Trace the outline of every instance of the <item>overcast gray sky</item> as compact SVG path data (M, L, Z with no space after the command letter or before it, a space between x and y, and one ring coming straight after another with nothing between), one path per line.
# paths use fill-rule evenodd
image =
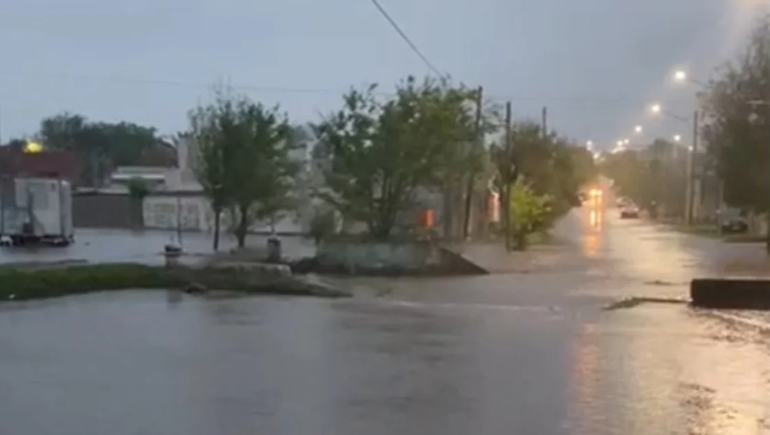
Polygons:
M423 75L430 72L368 0L287 0L268 2L249 0L28 0L16 2L0 1L0 104L3 138L35 132L40 118L64 110L81 113L95 120L125 120L154 125L162 132L173 132L185 127L185 111L210 95L207 85L226 78L234 86L245 86L252 97L270 104L279 102L295 121L309 121L339 104L341 92L351 85L378 82L389 87L407 74ZM618 138L631 135L634 125L642 123L648 136L667 136L690 130L674 121L654 120L644 112L650 101L665 101L669 110L683 114L692 112L695 87L671 85L669 78L676 67L683 67L705 81L714 67L726 59L757 17L768 11L768 0L380 0L382 4L429 59L443 71L472 86L484 85L487 96L501 102L512 99L515 118L538 117L541 105L549 106L550 126L574 138L608 146Z

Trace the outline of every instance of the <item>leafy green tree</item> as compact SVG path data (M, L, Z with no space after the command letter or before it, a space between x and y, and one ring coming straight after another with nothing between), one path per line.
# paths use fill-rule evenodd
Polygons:
M190 114L190 135L193 140L197 155L195 172L211 202L215 218L215 250L218 242L219 220L220 213L227 208L233 208L236 222L234 230L239 247L244 247L249 227L255 221L268 219L275 220L277 213L293 206L293 178L299 165L290 156L296 145L290 139L290 129L286 116L279 113L277 108L268 108L245 97L218 91L215 102L206 106L196 108Z
M595 178L597 173L592 156L586 149L577 147L553 133L543 136L540 123L525 121L512 125L510 150L498 145L491 147L490 155L497 169L496 184L502 195L502 204L509 203L506 187L512 185L521 180L526 180L528 189L548 200L548 210L537 223L539 230L546 230L558 218L568 212L571 208L580 204L578 193L581 186Z
M362 91L353 90L345 96L343 108L327 117L314 128L320 141L316 149L316 157L324 162L323 172L326 189L318 194L328 203L332 205L347 219L365 223L371 236L378 239L387 239L396 224L398 216L414 204L416 189L440 185L461 163L461 155L467 158L467 144L473 140L475 132L472 105L475 94L463 87L452 87L448 82L427 79L419 84L412 76L397 87L395 97L383 101L376 99L374 85Z
M237 114L234 102L222 93L218 93L214 102L208 105L196 107L188 113L189 131L178 136L177 141L189 141L188 147L193 154L193 171L197 180L201 184L205 196L209 199L214 217L214 229L213 246L214 252L218 250L220 239L222 213L230 205L232 184L227 177L227 170L234 156L233 145L240 138L237 129Z
M143 179L137 177L130 180L128 184L129 196L131 200L131 219L135 227L141 227L143 224L143 202L146 196L150 194L150 189L147 184Z
M298 169L298 164L292 157L293 145L290 140L290 131L287 117L279 112L277 107L268 108L259 103L255 103L242 97L236 106L237 121L236 129L239 133L239 139L232 144L234 157L227 167L227 178L231 186L232 203L238 212L238 220L235 231L239 247L243 247L250 224L258 220L275 219L278 212L292 206L292 201L288 200L294 186L293 178Z
M715 163L717 172L724 183L724 195L727 203L757 213L767 213L770 209L770 149L767 145L770 140L770 47L770 18L764 17L753 30L742 53L732 62L727 64L720 70L716 79L711 82L705 100L705 117L702 135L708 153Z
M682 147L664 140L656 139L652 144L640 150L630 150L607 156L602 166L603 173L613 180L618 191L621 195L627 197L640 207L648 212L652 218L657 218L661 213L666 217L684 217L686 194L687 151Z
M64 112L42 120L38 134L41 141L48 147L59 150L68 150L77 152L84 159L83 171L80 178L80 183L97 187L102 177L115 166L139 165L145 155L161 143L154 128L126 122L114 123L90 122L85 116Z
M527 247L527 242L528 236L537 232L542 228L542 222L547 218L549 211L549 204L551 200L548 195L539 194L523 180L520 180L511 185L510 191L509 218L511 221L511 225L514 244L514 248L518 250L525 250Z

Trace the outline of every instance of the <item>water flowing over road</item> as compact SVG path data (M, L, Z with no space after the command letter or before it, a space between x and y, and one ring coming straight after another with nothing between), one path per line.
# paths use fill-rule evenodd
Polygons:
M123 292L0 305L0 434L187 434L191 435L302 434L666 434L770 434L770 351L763 313L719 313L693 310L684 304L651 303L611 310L604 309L618 299L651 297L674 300L687 297L687 281L697 275L764 274L769 268L761 246L729 244L680 234L643 222L618 220L616 211L583 209L575 212L556 229L565 246L538 248L527 254L504 257L488 246L470 247L466 253L500 273L480 277L428 279L352 279L340 281L357 292L350 300L261 297L214 299L178 298L164 292ZM728 321L730 315L754 323Z

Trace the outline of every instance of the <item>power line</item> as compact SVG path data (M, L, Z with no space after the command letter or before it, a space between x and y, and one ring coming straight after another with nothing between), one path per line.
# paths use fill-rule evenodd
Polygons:
M378 1L379 0L371 0L373 4L394 29L409 46L422 60L430 69L440 77L444 77L445 76L419 49L416 45L405 33Z
M95 81L154 86L173 86L192 87L204 89L211 89L216 87L216 83L211 83L142 77L108 76L51 72L27 72L0 70L0 75L11 76L49 78L66 80ZM624 105L628 104L641 105L646 105L649 100L640 97L622 96L539 95L487 94L488 98L499 101L528 102L541 104L562 105ZM249 84L225 84L224 86L234 90L257 92L284 93L331 95L341 95L353 88L344 89L265 86ZM391 97L397 95L393 92L379 91L376 95ZM688 100L684 97L680 99L659 100L664 103L672 103Z

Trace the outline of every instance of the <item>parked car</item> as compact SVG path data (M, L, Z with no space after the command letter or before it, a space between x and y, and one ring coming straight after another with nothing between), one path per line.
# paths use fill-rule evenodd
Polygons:
M731 208L727 208L719 211L718 214L718 219L720 228L720 232L727 234L736 234L748 232L749 228L748 221L744 218L739 210Z
M742 218L737 218L735 219L725 220L721 222L720 229L721 232L727 234L737 234L744 233L748 232L748 223Z
M631 204L627 204L621 209L620 216L621 219L634 219L639 218L639 210L636 206Z

